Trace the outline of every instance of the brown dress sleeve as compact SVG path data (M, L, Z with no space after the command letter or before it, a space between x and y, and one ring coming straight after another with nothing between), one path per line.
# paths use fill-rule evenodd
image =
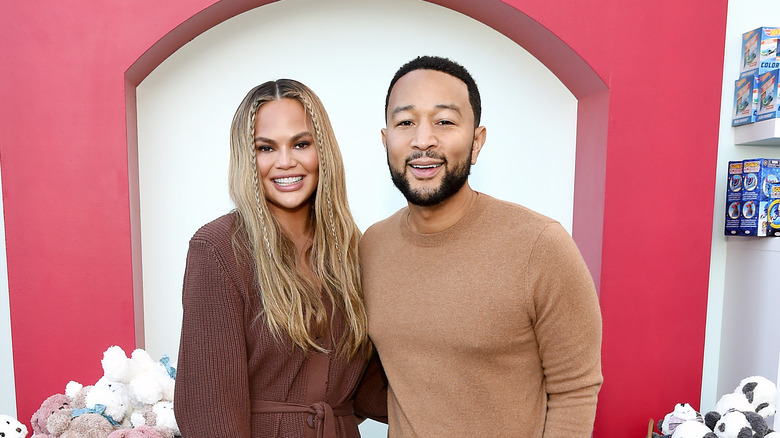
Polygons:
M183 285L183 319L176 381L174 410L178 425L184 438L202 438L229 437L249 438L251 431L251 418L246 344L245 340L244 301L240 293L227 274L225 260L221 260L219 253L209 242L193 238L190 243Z
M387 415L387 389L388 383L378 355L376 351L374 351L368 363L363 376L357 387L354 400L354 408L356 416L360 419L370 418L377 421L387 424L388 420Z

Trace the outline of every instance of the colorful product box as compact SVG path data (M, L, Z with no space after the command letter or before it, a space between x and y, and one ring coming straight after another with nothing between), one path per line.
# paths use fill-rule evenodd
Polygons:
M743 161L743 170L742 179L743 183L741 201L740 235L747 236L767 236L767 210L770 199L770 185L780 182L780 159L752 159Z
M742 34L742 46L741 61L740 78L746 77L750 75L758 75L771 70L780 68L780 60L777 55L778 38L780 37L780 28L774 27L762 27Z
M756 121L760 121L778 117L780 117L780 106L778 106L778 83L780 79L780 70L773 70L759 76L757 83L758 91L758 107Z
M726 194L726 207L725 230L725 235L731 235L735 236L740 234L741 202L741 195L743 184L743 161L729 161L728 166L728 178Z
M734 112L732 115L732 126L742 125L755 122L757 117L758 101L757 77L750 74L750 76L735 81L734 102Z
M770 199L767 208L767 236L776 237L780 237L780 183L773 183L769 185Z

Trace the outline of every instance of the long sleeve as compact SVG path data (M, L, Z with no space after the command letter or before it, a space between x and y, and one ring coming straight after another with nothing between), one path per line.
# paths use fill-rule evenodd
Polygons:
M602 380L600 364L601 340L601 318L596 291L588 271L573 241L559 224L551 224L542 233L533 250L529 272L535 273L529 280L533 291L536 317L535 328L538 339L548 399L544 438L586 438L591 437L598 393Z
M214 247L207 242L193 238L190 243L183 286L183 322L178 364L175 398L175 413L183 438L250 437L250 422L251 418L244 315L245 304L236 286L227 275L224 262Z
M354 399L354 406L355 414L360 418L369 418L384 423L388 423L387 412L387 389L388 383L379 359L378 355L375 350L369 361L364 374L357 388Z

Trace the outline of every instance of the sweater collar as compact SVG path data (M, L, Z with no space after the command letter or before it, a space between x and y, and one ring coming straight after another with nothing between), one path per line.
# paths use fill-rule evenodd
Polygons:
M477 226L479 219L488 203L489 196L476 191L477 198L464 217L459 220L456 224L442 231L428 234L423 234L415 232L411 227L409 223L409 216L410 212L408 207L403 208L398 216L398 225L403 238L413 244L419 246L437 246L456 240Z

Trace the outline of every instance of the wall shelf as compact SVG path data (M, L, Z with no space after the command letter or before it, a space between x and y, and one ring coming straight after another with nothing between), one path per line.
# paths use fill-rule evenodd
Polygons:
M777 118L773 118L750 124L737 126L736 125L734 134L735 144L740 145L754 145L759 146L776 145L780 145L780 122Z

